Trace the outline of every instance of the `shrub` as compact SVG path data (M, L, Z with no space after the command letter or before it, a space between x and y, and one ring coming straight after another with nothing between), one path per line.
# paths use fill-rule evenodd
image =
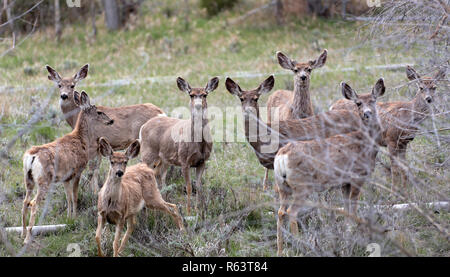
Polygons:
M209 16L214 16L221 12L221 11L233 8L233 6L239 1L237 0L200 0L200 7L206 9L208 17Z

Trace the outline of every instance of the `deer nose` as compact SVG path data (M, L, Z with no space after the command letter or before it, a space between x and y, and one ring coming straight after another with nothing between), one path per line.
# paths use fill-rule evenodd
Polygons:
M304 75L303 75L300 77L302 81L304 81L308 78Z
M110 120L107 124L108 125L112 125L114 122L114 120Z
M124 175L123 171L119 170L116 172L116 174L118 177L122 177Z
M433 102L432 101L432 97L430 96L428 96L424 99L429 103Z
M364 113L364 117L365 119L369 119L371 117L372 113L371 111L365 111Z
M68 95L66 94L61 94L61 96L60 96L62 100L64 100L68 99Z

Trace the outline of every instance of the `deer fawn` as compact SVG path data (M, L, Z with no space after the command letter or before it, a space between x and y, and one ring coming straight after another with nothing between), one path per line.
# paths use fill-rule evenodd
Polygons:
M277 236L278 256L282 253L282 231L283 215L288 214L291 230L294 235L298 234L297 215L305 200L312 190L324 189L335 184L342 187L346 211L352 214L356 214L357 208L357 202L361 188L374 170L376 156L378 152L378 143L381 137L381 128L376 107L376 99L385 93L384 79L379 79L373 88L372 93L358 96L354 90L345 83L341 83L342 91L344 97L354 102L357 106L362 125L361 130L317 140L291 142L279 150L274 160L274 172L280 199L280 207L278 211L277 226ZM293 198L289 204L289 197Z
M85 167L88 161L88 152L89 146L94 144L99 138L94 128L100 124L107 126L111 126L114 121L103 112L98 110L94 105L91 105L88 95L82 90L81 96L76 90L73 94L74 101L80 109L77 122L72 132L50 143L39 146L34 146L25 152L23 159L24 173L24 178L26 189L26 194L23 204L22 215L23 237L26 233L25 243L31 242L31 231L34 224L37 210L40 204L44 199L52 183L64 182L64 184L67 201L67 212L69 217L76 216L77 205L78 187L81 174ZM26 230L26 219L28 210L31 206L31 213L28 230ZM37 185L37 194L31 202L31 196L36 183Z
M114 126L110 127L106 127L102 124L98 124L94 128L95 132L100 135L107 138L115 150L120 150L124 149L135 140L138 139L140 127L150 119L158 115L163 114L162 110L156 106L150 103L145 104L131 105L114 108L98 106L98 110L107 113L115 122ZM76 84L81 80L87 77L89 64L85 64L72 78L62 78L54 69L47 65L46 67L49 73L48 79L53 81L58 85L60 92L60 106L66 120L73 129L80 110L74 101L73 94ZM97 152L98 146L96 140L89 148L89 160L94 160L90 165L90 170L94 172L91 181L91 187L96 194L98 188L98 179L100 158Z
M106 138L101 137L99 141L100 148L99 149L101 154L110 159L110 167L107 179L104 185L101 189L98 195L98 223L96 233L96 240L98 248L98 255L103 256L101 249L101 239L102 231L106 221L111 224L116 224L115 236L113 245L114 257L118 256L124 248L136 224L136 216L144 207L161 210L172 216L177 225L180 230L184 230L181 216L176 205L164 201L158 188L153 170L143 163L138 164L127 168L128 161L138 155L140 150L140 144L138 140L132 143L128 148L125 153L113 152L113 149ZM120 236L126 222L127 229L119 248Z
M245 132L246 138L254 150L261 164L266 168L266 172L263 183L265 189L267 189L267 171L273 168L273 164L275 156L279 148L292 141L307 140L322 138L326 138L335 135L360 130L360 118L352 112L344 110L323 112L317 115L301 119L289 119L271 123L266 125L260 117L259 112L258 100L261 94L269 92L273 87L274 83L274 79L272 75L262 83L257 89L245 91L240 88L238 84L228 77L226 83L227 90L233 95L237 96L241 100L242 108L244 114ZM274 143L274 139L278 139L278 144L274 148L267 146ZM263 151L264 146L267 150Z
M164 186L168 165L181 166L183 175L187 188L187 212L190 213L190 200L191 194L190 167L196 167L196 184L197 188L201 189L202 185L201 177L205 168L205 163L209 158L212 147L212 143L207 116L207 96L218 87L219 79L216 77L211 79L208 83L205 88L191 88L189 84L182 78L178 76L177 81L178 88L182 91L187 93L190 97L191 118L187 120L183 120L164 116L159 116L150 120L142 126L140 133L140 139L142 146L141 156L143 161L152 168L156 168L155 172L160 181L160 186Z
M401 183L401 187L405 188L407 179L405 170L401 168L406 162L406 151L408 143L413 140L418 130L418 125L428 116L435 93L436 87L436 82L441 79L444 79L446 74L445 69L441 69L432 78L428 77L422 77L411 67L407 65L406 72L407 78L411 81L417 81L418 89L415 97L409 101L402 101L381 103L377 103L380 118L383 129L380 145L387 147L390 155L391 163L391 169L393 188ZM337 110L341 109L356 110L356 107L353 102L346 100L339 100L330 107L330 110Z

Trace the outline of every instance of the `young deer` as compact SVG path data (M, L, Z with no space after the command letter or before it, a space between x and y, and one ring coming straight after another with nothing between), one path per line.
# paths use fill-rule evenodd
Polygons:
M345 83L341 83L342 91L344 97L354 102L357 106L362 125L361 130L317 140L291 142L279 150L274 160L274 172L280 199L280 207L278 211L277 226L277 237L278 255L281 255L283 242L282 231L283 215L288 214L292 234L298 234L297 215L305 200L312 190L323 189L335 185L341 186L344 197L346 211L352 214L356 214L357 208L357 202L361 188L374 170L376 156L378 152L378 145L381 135L381 128L376 107L376 99L385 93L384 81L380 78L373 88L372 93L358 96L354 90ZM289 197L293 198L290 204Z
M338 134L346 133L359 130L360 122L360 118L352 112L344 110L327 112L321 113L317 115L302 119L289 119L271 123L266 125L260 117L259 112L258 100L261 94L269 92L273 88L274 82L274 78L270 75L257 89L244 91L231 79L227 77L226 84L227 90L233 95L237 96L241 100L242 108L244 115L245 132L246 138L254 150L260 162L266 169L263 185L267 189L268 170L273 169L273 164L275 156L279 148L292 141L309 140L321 138L326 138ZM267 147L274 144L274 139L278 139L278 144L274 147ZM250 133L250 130L257 133ZM270 150L262 150L265 148Z
M406 172L400 167L406 163L406 151L408 143L413 140L418 130L419 125L429 114L435 93L437 81L445 78L446 72L443 68L432 77L422 77L411 67L407 65L406 72L407 78L411 81L417 81L418 89L415 97L409 101L401 101L381 103L377 103L380 118L383 129L380 145L387 147L390 154L392 181L393 185L400 185L405 188L407 179ZM346 100L339 100L330 107L332 111L345 109L354 111L357 109L353 102Z
M205 163L209 158L212 147L212 143L207 116L207 96L218 87L219 79L216 77L211 79L208 83L205 88L191 88L189 84L182 78L178 76L177 81L178 88L182 91L186 92L190 97L191 119L184 120L163 116L159 116L150 120L142 126L140 133L140 139L142 146L141 156L143 161L152 168L156 168L155 172L160 181L160 186L164 186L168 165L181 166L183 175L187 188L187 212L190 213L190 200L191 194L190 167L196 167L196 184L197 188L201 189L202 185L201 177L205 168Z
M138 155L140 150L140 144L138 140L132 143L128 148L125 153L113 152L113 148L106 139L102 137L99 141L100 148L99 149L101 154L110 159L110 167L107 179L104 185L101 189L98 195L98 223L96 233L96 240L98 248L98 255L103 256L101 249L101 239L102 231L106 221L111 224L116 224L115 236L113 245L114 257L118 256L124 248L136 224L136 217L145 205L148 208L161 210L169 214L174 220L180 230L184 230L181 216L176 205L164 201L158 188L153 170L143 163L138 164L127 168L128 161ZM120 236L126 222L127 229L119 248Z
M322 67L325 63L327 58L327 52L326 48L317 59L304 63L300 63L292 60L284 54L280 52L277 52L278 63L285 69L291 70L294 74L294 91L280 90L274 92L269 98L267 103L268 113L268 123L270 124L272 120L272 111L275 107L279 107L279 120L307 118L314 115L309 88L310 84L311 70Z
M108 114L115 122L114 126L106 127L102 124L98 124L94 128L95 132L100 135L107 138L115 150L123 150L135 140L138 139L140 127L150 119L158 115L163 114L162 110L156 106L150 103L125 106L115 108L100 106L97 107L98 110ZM60 106L66 120L73 129L80 110L74 101L73 94L76 84L81 80L87 77L88 73L88 63L80 69L80 71L71 78L62 78L54 69L47 65L47 69L49 73L48 79L53 81L58 85L60 92ZM93 174L91 181L91 185L94 192L98 191L98 179L100 158L97 151L98 146L96 141L89 148L89 160L93 160L89 167Z
M22 217L23 232L22 237L26 234L25 243L31 242L31 230L35 222L35 218L37 210L40 204L44 199L52 183L64 182L67 201L67 213L69 217L76 216L77 205L78 187L81 174L85 167L88 161L88 147L100 138L94 128L101 124L105 126L112 126L114 121L104 113L100 111L93 105L91 105L88 95L83 90L81 95L75 90L73 95L75 103L80 107L80 112L74 130L70 133L50 143L39 146L34 146L25 152L23 159L24 173L24 178L26 189L26 195L23 202ZM31 213L28 230L26 230L26 219L28 210L31 206ZM37 194L31 202L31 195L36 184L37 186Z

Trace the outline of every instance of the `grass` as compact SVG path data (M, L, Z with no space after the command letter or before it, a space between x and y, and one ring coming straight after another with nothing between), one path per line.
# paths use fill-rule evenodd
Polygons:
M383 101L409 98L413 93L408 88L392 89L406 82L406 74L402 71L364 70L362 66L414 62L414 49L398 52L396 48L375 48L361 42L358 24L331 19L326 20L306 18L291 20L285 26L277 26L270 20L257 19L234 26L226 26L225 21L240 15L244 4L208 20L200 11L192 10L187 25L180 8L173 2L163 2L152 13L146 5L137 22L127 31L107 32L102 19L98 18L98 35L94 42L88 35L88 27L81 24L66 25L61 43L55 43L53 29L42 29L9 54L0 59L1 74L0 79L0 142L3 146L26 124L34 110L50 95L50 102L43 120L19 140L8 154L9 160L1 160L3 169L0 173L0 224L4 226L20 226L20 212L24 193L21 155L31 146L46 143L69 132L70 128L62 119L58 104L58 95L51 82L47 80L46 63L55 68L64 76L70 76L86 63L91 64L88 78L78 85L78 90L85 89L97 105L114 106L148 102L156 104L169 114L177 107L187 107L188 97L176 88L175 76L182 76L194 87L204 86L211 77L220 76L219 88L208 97L208 106L222 108L239 106L239 101L229 94L224 87L225 76L231 76L244 90L256 87L264 78L235 77L239 72L274 73L286 73L275 60L275 51L281 51L300 61L316 58L325 47L330 53L324 69L319 69L312 73L311 87L313 102L319 111L327 110L330 104L341 97L337 87L341 81L346 81L359 92L368 92L379 77L384 77L388 91ZM185 220L187 233L179 234L170 218L157 212L145 211L139 218L139 225L122 256L181 256L193 254L197 256L276 256L276 222L277 198L273 190L263 192L261 183L264 171L247 142L235 143L215 143L204 177L204 189L207 208L206 219ZM356 227L353 237L346 237L342 218L320 210L316 210L301 217L305 225L300 236L286 248L285 255L308 255L366 256L365 247L371 241L383 246L383 255L392 256L403 255L391 241L398 240L403 247L415 255L432 256L450 256L450 243L422 216L413 212L408 212L397 218L394 214L379 215L374 224L381 226L396 226L397 232L392 239L387 236L370 234L363 226ZM68 243L78 243L82 256L95 256L96 198L89 190L86 171L82 177L79 201L79 218L67 220L63 186L57 185L52 195L48 212L40 224L68 224L68 228L60 233L39 238L24 255L29 256L69 256ZM407 155L418 169L418 177L432 189L418 189L421 201L438 201L436 191L448 198L449 192L444 168L425 171L433 162L445 159L432 140L420 136L411 145ZM166 200L179 206L185 216L184 180L179 176L169 179ZM376 200L372 203L382 203L390 199L389 194L372 186L367 194L363 193L362 202L369 202L368 195ZM292 87L292 74L277 74L274 90ZM111 256L114 229L110 225L102 248ZM327 196L330 205L341 205L341 193L332 191ZM389 178L378 166L374 178L384 184L389 183ZM9 239L15 251L19 251L23 243L19 236L11 235ZM152 82L149 77L174 76L169 82ZM108 169L107 161L102 162L100 183L103 183ZM448 222L448 212L437 215L438 222ZM126 85L114 85L113 80L133 80ZM172 9L175 16L165 17L163 9ZM11 255L0 243L0 256ZM264 106L268 95L263 95L259 105ZM355 71L338 71L347 67L356 67ZM317 239L321 242L314 248L309 247ZM381 160L386 160L386 155L381 153ZM314 195L318 200L324 195Z

